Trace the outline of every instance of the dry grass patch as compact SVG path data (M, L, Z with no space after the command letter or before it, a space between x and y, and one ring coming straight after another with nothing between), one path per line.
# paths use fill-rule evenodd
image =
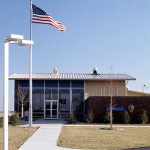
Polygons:
M140 128L123 128L123 130L102 130L97 127L89 127L81 126L83 127L71 126L64 126L62 129L60 136L58 140L58 145L62 147L76 148L83 149L90 149L109 150L118 150L131 148L144 147L150 147L150 128Z
M30 136L34 134L33 133L39 128L31 128L25 127L21 127L15 126L17 127L9 127L9 150L18 150L21 146L21 144L22 146L24 142L25 143L29 137L32 137ZM3 128L0 128L0 150L2 150L3 132Z

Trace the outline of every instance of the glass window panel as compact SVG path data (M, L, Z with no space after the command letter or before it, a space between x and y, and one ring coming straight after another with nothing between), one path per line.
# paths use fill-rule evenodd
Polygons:
M42 80L33 80L33 87L43 87L44 89L44 81ZM18 81L19 85L19 87L29 87L29 80L22 80Z
M51 100L51 96L52 90L50 89L46 89L45 92L45 99L47 100Z
M33 87L44 87L44 81L42 80L33 80Z
M58 89L52 89L52 100L58 100Z
M60 89L59 92L63 98L63 96L66 96L62 94L70 94L70 89Z
M18 82L18 86L21 87L29 87L29 80L19 80Z
M58 87L58 81L56 80L57 81L53 80L46 80L45 83L45 87Z
M52 105L52 109L57 109L57 102L54 102L53 100Z
M33 88L33 94L44 94L44 89L38 88Z
M84 90L82 89L72 89L72 111L76 113L83 113L83 101L84 99L83 100L84 96L83 98L84 92Z
M84 81L80 81L78 80L76 81L72 81L72 87L77 87L84 88Z
M57 118L58 117L57 114L57 110L52 110L52 118Z
M58 89L55 89L49 88L45 90L45 99L48 100L58 100Z
M51 111L50 110L46 110L45 118L46 116L46 118L50 118L51 116Z
M16 93L17 91L16 98L17 101L15 101L15 105L17 106L16 109L18 106L18 111L21 111L22 103L24 106L24 110L28 110L29 108L29 88L23 87L19 87L18 89L17 87Z
M51 103L50 102L47 102L45 103L46 109L51 109Z
M70 81L62 80L64 81L59 81L59 87L70 87Z
M60 89L59 92L59 106L60 112L64 111L68 111L69 113L70 107L70 89ZM62 102L62 100L64 101L66 102Z
M44 110L44 90L42 89L33 89L32 100L33 110Z

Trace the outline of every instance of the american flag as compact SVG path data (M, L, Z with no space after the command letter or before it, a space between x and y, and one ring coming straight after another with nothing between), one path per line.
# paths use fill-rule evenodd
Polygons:
M50 16L49 15L49 14L44 11L40 8L33 4L32 5L33 14L32 19L32 23L47 24L49 24L55 27L61 31L65 31L65 26L61 23L55 20Z

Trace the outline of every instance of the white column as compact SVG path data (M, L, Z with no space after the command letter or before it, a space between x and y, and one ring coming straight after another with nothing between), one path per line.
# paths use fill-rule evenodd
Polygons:
M70 115L69 115L70 117L72 113L73 115L72 106L72 81L70 79Z
M4 132L3 137L3 150L8 150L8 97L9 93L8 95L9 91L8 79L9 65L9 43L4 43L4 92L3 97L4 95L3 100L3 134Z
M30 67L29 72L30 76L29 74L30 77L29 78L29 127L32 127L32 45L30 45L30 62L29 69ZM30 0L30 40L32 40L32 0Z
M30 67L29 73L29 77L30 75L29 80L29 127L32 127L32 45L30 48L30 64L29 69Z

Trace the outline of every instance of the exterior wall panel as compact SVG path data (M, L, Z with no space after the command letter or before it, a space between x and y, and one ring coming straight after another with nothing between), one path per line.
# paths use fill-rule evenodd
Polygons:
M125 91L126 87L125 89L125 81L85 81L85 99L89 97L90 96L109 96L110 94L111 92L113 96L125 96L126 92Z

